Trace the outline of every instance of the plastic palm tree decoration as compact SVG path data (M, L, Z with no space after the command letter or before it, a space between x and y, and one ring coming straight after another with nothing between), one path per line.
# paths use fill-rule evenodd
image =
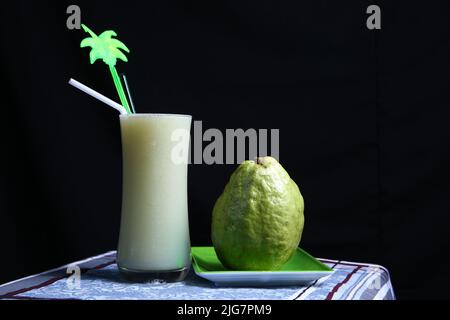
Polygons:
M123 105L128 113L131 114L131 111L115 66L118 58L119 59L125 62L129 61L121 49L129 54L129 50L124 43L112 37L117 36L117 35L114 31L110 30L105 31L98 36L84 24L82 24L83 30L92 36L86 38L81 41L80 46L81 48L88 47L92 47L89 55L91 65L98 59L101 59L108 65L117 91L122 105Z

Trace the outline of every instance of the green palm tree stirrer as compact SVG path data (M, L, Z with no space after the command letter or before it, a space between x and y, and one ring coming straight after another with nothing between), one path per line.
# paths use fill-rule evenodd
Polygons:
M98 36L85 25L82 23L83 30L92 36L86 38L81 41L80 46L81 48L88 47L92 48L89 55L90 57L90 63L93 64L97 59L101 59L108 65L117 91L122 105L126 110L128 114L132 114L128 102L115 66L118 58L119 59L127 63L128 59L120 49L124 50L125 52L129 53L129 50L124 43L112 37L117 35L114 31L110 30L105 31Z

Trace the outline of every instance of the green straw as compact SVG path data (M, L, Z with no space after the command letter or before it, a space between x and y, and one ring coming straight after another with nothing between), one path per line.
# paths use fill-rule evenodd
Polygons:
M131 111L119 77L115 66L118 58L119 59L127 63L128 59L120 49L124 50L125 52L129 53L129 50L124 43L115 38L111 38L117 35L114 31L110 30L104 31L98 36L84 24L82 24L83 30L92 36L84 39L80 42L80 47L91 47L90 55L90 63L93 64L97 59L101 59L108 65L112 77L120 100L122 105L126 110L128 114L132 113Z
M130 108L127 101L121 82L116 69L114 66L109 66L110 71L113 78L114 83L120 99L122 105L124 106L128 113L131 113Z

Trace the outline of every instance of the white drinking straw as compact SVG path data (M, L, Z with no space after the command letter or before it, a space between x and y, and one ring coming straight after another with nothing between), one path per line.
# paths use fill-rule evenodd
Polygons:
M125 108L121 105L117 103L103 95L99 93L79 82L71 78L69 81L69 84L88 94L93 97L103 102L108 105L117 110L122 114L127 114L127 112Z

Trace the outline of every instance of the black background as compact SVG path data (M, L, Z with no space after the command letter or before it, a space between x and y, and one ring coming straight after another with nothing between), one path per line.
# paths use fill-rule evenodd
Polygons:
M116 248L119 227L121 196L121 156L120 131L117 114L109 108L68 85L67 80L72 77L117 100L109 72L101 61L89 65L88 49L79 49L79 43L86 35L82 31L66 29L66 6L77 3L82 9L82 21L98 33L109 28L114 29L131 50L128 63L119 63L117 68L127 74L139 112L189 113L206 128L280 128L280 161L299 186L305 199L306 221L302 246L315 256L381 264L389 268L398 298L447 298L450 272L445 263L449 248L450 182L449 113L450 36L449 1L402 2L376 1L382 11L382 30L374 31L366 29L366 9L373 1L172 1L129 1L124 2L102 1L50 2L15 1L0 7L2 138L0 212L0 283ZM192 245L209 245L211 208L236 165L190 165L189 170L189 206Z

